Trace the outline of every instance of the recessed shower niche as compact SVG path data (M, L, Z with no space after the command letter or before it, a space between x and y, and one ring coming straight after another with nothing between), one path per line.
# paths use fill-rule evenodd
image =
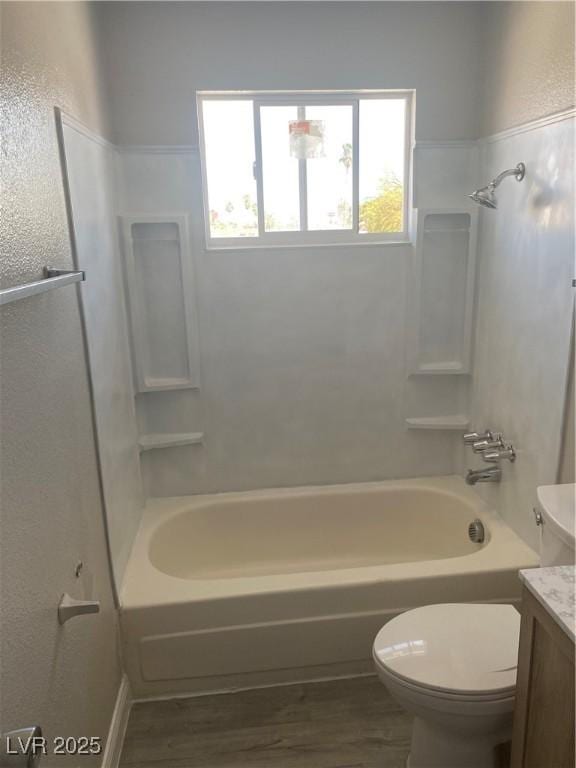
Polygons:
M477 212L470 209L435 210L422 208L418 212L416 246L412 261L408 323L408 376L417 378L429 376L441 377L433 385L425 380L409 385L406 396L407 425L411 428L440 429L461 429L467 426L467 380L455 388L450 376L470 374L473 321ZM451 409L447 400L453 400Z
M418 232L411 279L413 300L411 306L410 372L422 374L468 373L470 369L476 233L476 213L471 211L452 212L423 210L418 213Z
M197 391L199 387L199 355L195 297L195 284L187 215L127 215L121 217L125 264L126 291L128 300L138 431L138 442L143 480L147 495L155 495L158 486L157 475L165 476L166 459L159 456L166 449L190 450L190 446L202 446L205 434L197 427L201 420ZM167 458L173 462L175 458L173 454Z
M197 388L199 384L198 369L198 341L196 316L194 302L194 273L190 252L187 217L183 215L150 216L121 216L126 270L126 281L130 318L133 363L136 391L143 392L177 389Z

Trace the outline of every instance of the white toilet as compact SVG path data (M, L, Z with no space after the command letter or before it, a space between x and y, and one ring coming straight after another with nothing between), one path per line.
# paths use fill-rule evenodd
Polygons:
M379 677L403 708L415 715L408 767L415 768L494 768L494 747L509 739L513 713L520 617L516 608L507 605L459 604L439 604L411 610L392 620L381 629L374 642L373 655Z
M493 604L438 604L414 609L394 618L381 629L374 642L373 655L377 673L392 695L406 710L415 715L408 768L495 768L495 746L510 740L514 705L520 617L514 606ZM541 565L574 564L574 522L573 503L575 486L539 488L539 497L542 507Z

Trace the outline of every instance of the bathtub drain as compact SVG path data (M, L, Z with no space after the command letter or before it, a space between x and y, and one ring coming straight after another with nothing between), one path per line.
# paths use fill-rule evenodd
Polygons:
M468 529L468 534L471 541L479 544L484 542L485 538L485 531L484 526L481 520L476 519L470 523Z

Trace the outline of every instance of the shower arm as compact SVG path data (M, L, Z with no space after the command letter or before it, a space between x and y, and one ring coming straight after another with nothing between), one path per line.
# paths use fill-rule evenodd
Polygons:
M492 188L492 189L496 189L505 178L510 176L514 176L517 181L521 181L524 177L525 173L525 167L524 163L518 163L515 168L505 170L492 180L488 186Z

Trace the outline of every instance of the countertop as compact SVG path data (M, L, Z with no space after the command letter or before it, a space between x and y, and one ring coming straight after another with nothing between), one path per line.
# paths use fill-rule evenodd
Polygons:
M576 571L575 566L569 565L520 570L520 579L556 622L574 642L576 640L575 625L576 620L575 609L575 585Z

